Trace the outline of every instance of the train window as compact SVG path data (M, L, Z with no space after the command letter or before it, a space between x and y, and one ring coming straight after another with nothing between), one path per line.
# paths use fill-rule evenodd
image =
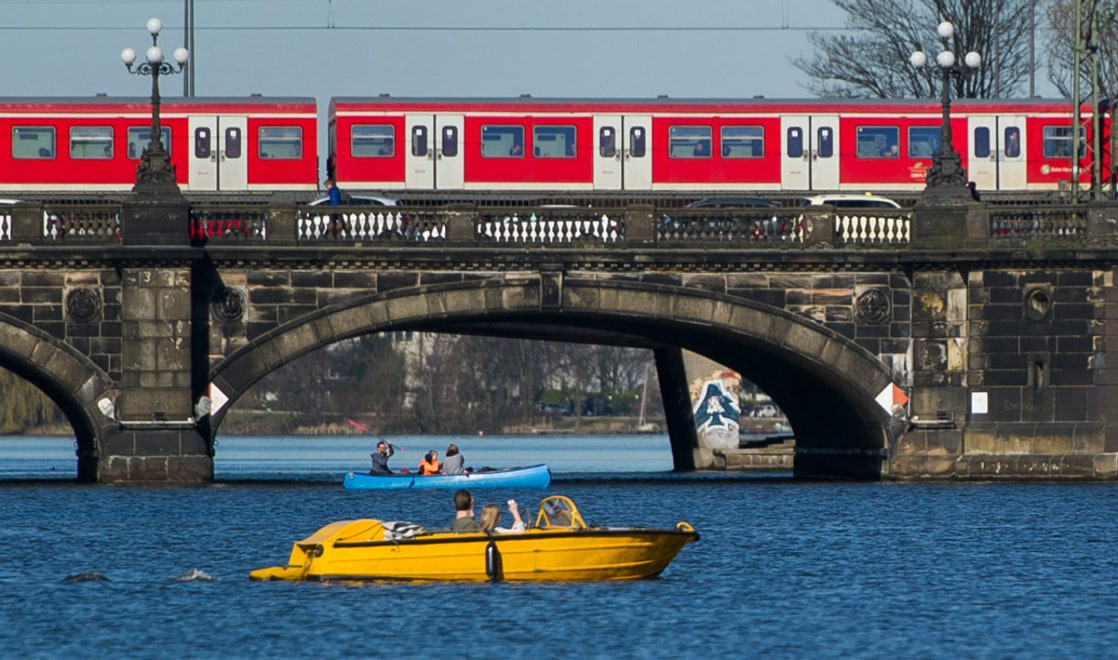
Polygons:
M240 128L236 127L230 127L225 129L224 136L224 156L228 159L237 159L242 157L242 133Z
M446 126L442 128L442 134L441 151L443 156L448 157L456 157L458 154L458 146L459 142L458 135L458 127L454 126Z
M616 138L614 128L609 126L599 128L599 156L607 158L612 158L616 156Z
M353 125L351 132L351 153L354 158L383 158L395 156L395 126L388 124L373 124L371 125Z
M129 127L127 133L127 156L129 159L138 160L151 141L151 131L150 127ZM164 148L169 155L171 152L171 127L161 126L161 137Z
M940 145L940 127L919 126L908 128L908 139L907 154L909 158L931 158ZM976 134L976 146L977 144L977 132Z
M428 131L426 126L420 125L414 125L411 130L411 156L423 157L427 155L429 150L428 137Z
M194 154L196 158L207 159L211 157L213 149L211 128L203 126L195 129L194 134Z
M629 134L629 156L636 158L641 158L645 156L647 147L646 142L646 131L642 126L630 127Z
M55 159L55 129L51 127L12 127L12 157L16 159Z
M573 158L576 154L576 130L574 126L536 126L533 130L533 153L535 157L556 158Z
M712 129L708 126L669 126L669 158L711 158Z
M111 159L113 155L113 129L109 126L72 126L69 134L70 144L69 151L71 159Z
M721 155L725 158L761 158L764 154L764 132L762 126L724 126L721 130Z
M821 158L830 158L834 156L834 133L832 128L828 126L822 126L817 129L817 156Z
M514 158L523 157L524 143L524 128L520 126L498 125L484 125L482 129L481 156L487 158Z
M804 143L802 130L798 127L789 127L786 132L787 148L787 156L794 158L798 158L804 156Z
M1043 157L1048 158L1070 158L1072 154L1072 128L1068 126L1044 126L1043 131ZM1085 131L1082 127L1079 132L1079 158L1085 157Z
M991 133L989 127L980 126L975 128L973 139L975 156L981 158L988 158L992 152L991 141Z
M260 159L301 159L303 148L302 128L297 126L272 126L270 127L260 127L258 134L258 150Z
M883 127L863 126L858 128L856 136L856 153L858 158L899 158L899 129L895 127Z
M1009 126L1005 131L1005 158L1021 158L1021 129L1016 126Z
M1020 138L1020 127L1012 126L1006 128L1004 132L1004 153L1007 158L1015 158L1020 157L1021 153Z

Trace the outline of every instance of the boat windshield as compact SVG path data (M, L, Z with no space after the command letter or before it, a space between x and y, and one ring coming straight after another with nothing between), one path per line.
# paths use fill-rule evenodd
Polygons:
M539 512L535 526L542 529L551 528L585 529L586 526L575 504L567 496L549 496L541 500Z

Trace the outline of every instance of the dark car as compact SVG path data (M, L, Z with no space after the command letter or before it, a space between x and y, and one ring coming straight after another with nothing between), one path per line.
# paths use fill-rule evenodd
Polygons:
M677 215L666 214L659 219L659 232L661 237L667 239L678 239L682 238L701 239L783 237L789 232L787 221L777 219L773 210L781 208L780 202L756 197L718 197L700 200L687 205Z
M719 197L699 200L686 205L684 208L690 209L713 208L776 208L780 207L780 203L776 201L762 198L750 197Z

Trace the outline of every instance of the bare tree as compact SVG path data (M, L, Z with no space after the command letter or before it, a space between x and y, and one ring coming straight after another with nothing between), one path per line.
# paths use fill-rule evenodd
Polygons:
M1049 80L1063 96L1070 98L1073 94L1073 78L1075 51L1077 47L1076 32L1076 3L1081 5L1080 25L1083 39L1079 42L1080 54L1080 93L1082 99L1090 99L1096 83L1090 54L1098 52L1098 97L1114 99L1112 95L1118 92L1118 7L1113 2L1101 3L1096 0L1051 0L1045 16L1048 38L1045 48Z
M817 49L814 55L794 59L793 63L810 76L809 92L821 97L858 98L935 98L941 92L941 75L935 66L916 69L908 60L914 50L925 50L932 62L942 48L935 29L944 19L955 24L955 34L948 47L958 54L976 50L983 58L983 65L971 75L952 77L953 96L967 98L1005 97L1020 94L1023 84L1029 80L1029 38L1022 38L1022 28L1029 25L1032 0L833 0L835 5L848 13L847 32L835 35L813 32L808 35L809 42Z

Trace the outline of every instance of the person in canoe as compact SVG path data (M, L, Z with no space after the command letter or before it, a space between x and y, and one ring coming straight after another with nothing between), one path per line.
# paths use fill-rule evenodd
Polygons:
M456 444L451 443L446 450L444 459L441 466L441 473L447 475L458 475L464 473L464 458Z
M438 459L438 452L434 450L430 450L423 458L420 462L418 468L420 476L436 475L440 473L440 463Z
M376 451L370 455L372 463L370 471L370 475L389 475L396 474L388 467L388 460L394 453L394 447L386 441L380 439L376 446Z

